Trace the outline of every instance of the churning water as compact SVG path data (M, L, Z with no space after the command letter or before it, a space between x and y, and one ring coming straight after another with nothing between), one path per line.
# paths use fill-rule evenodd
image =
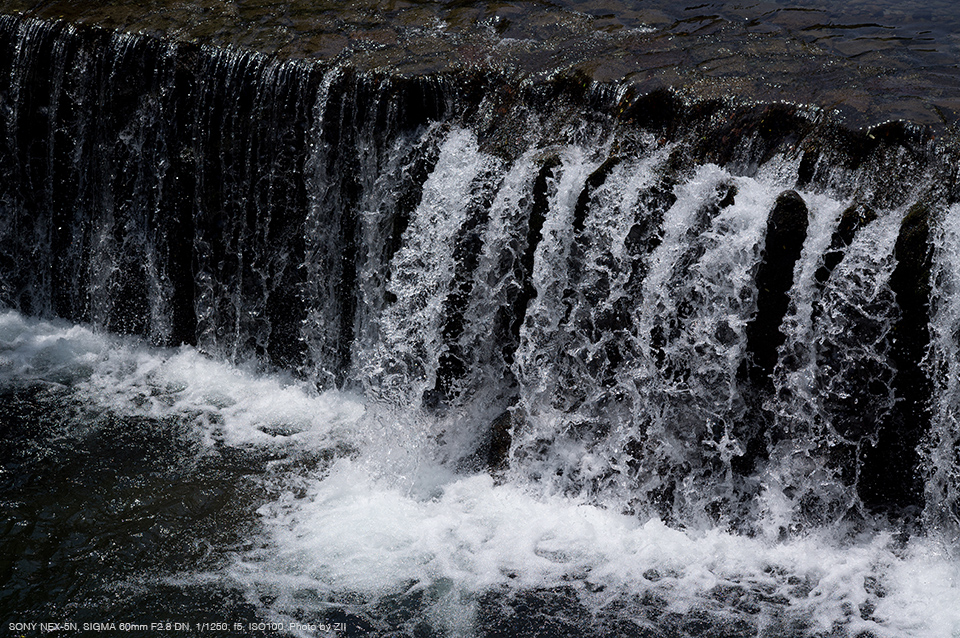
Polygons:
M265 55L19 17L2 18L0 193L0 420L3 504L0 607L5 630L38 635L41 623L74 623L52 633L117 631L125 635L633 636L960 637L960 475L958 411L960 236L956 152L947 135L897 122L852 132L815 107L702 99L560 72L544 79L486 67L405 74Z
M209 359L192 348L164 349L95 334L85 327L26 318L11 311L1 317L5 432L16 449L5 453L4 491L14 498L5 543L13 549L6 595L12 618L145 623L158 621L272 623L320 627L344 622L348 636L404 629L415 635L730 635L807 635L950 636L958 629L958 569L950 545L938 535L905 536L890 528L855 533L830 525L786 538L768 530L744 536L715 525L669 527L658 518L627 515L577 494L544 493L542 486L517 480L499 482L484 472L455 472L447 462L439 421L333 390L321 393L283 376L259 374ZM790 512L776 511L757 522L774 527ZM225 603L222 588L243 597ZM308 629L292 635L324 635Z

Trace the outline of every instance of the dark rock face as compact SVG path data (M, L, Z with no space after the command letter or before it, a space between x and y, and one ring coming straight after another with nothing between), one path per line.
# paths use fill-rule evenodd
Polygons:
M822 286L843 258L846 249L852 242L857 232L868 224L877 219L877 212L870 207L861 203L851 205L842 214L838 227L831 237L831 241L828 251L823 257L821 266L817 270L815 276L817 283Z
M754 472L759 462L767 457L769 416L763 408L763 403L773 390L772 377L778 357L778 350L785 340L780 328L789 306L788 292L793 284L795 264L800 257L808 226L808 209L797 191L790 190L780 194L768 216L762 259L756 274L756 298L757 310L746 329L747 353L738 370L738 380L742 385L746 406L746 416L737 426L737 430L745 445L744 453L733 460L733 467L740 473L746 476Z
M929 315L931 284L931 261L930 232L932 209L921 203L913 206L903 220L895 249L897 264L890 281L901 314L896 324L892 352L896 367L894 382L897 399L891 418L879 427L875 446L864 446L861 472L860 493L866 504L882 509L893 508L922 507L922 485L918 470L920 442L930 426L929 404L933 387L922 365L929 342Z
M762 261L756 277L757 303L757 313L747 328L747 345L752 357L747 375L754 384L762 385L767 383L777 359L777 350L785 340L779 329L787 310L789 302L787 294L793 284L794 266L799 258L807 232L808 220L808 209L797 191L783 192L777 199L775 205L768 218L767 231Z

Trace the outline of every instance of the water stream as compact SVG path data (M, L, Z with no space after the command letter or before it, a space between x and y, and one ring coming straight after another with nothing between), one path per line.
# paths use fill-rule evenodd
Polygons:
M949 134L895 121L855 130L819 107L710 98L567 74L522 77L491 68L403 74L337 60L313 61L9 14L0 18L0 389L1 607L3 628L38 636L38 623L77 623L45 633L115 632L148 636L169 621L178 635L489 636L960 637L957 287L960 280L956 155Z

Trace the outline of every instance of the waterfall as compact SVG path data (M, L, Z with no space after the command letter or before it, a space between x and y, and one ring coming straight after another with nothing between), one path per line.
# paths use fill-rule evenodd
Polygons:
M931 282L933 289L931 321L931 346L925 362L933 379L934 389L931 400L932 425L925 448L925 522L933 528L943 530L954 540L960 532L960 497L958 493L957 466L958 435L956 395L957 375L954 370L957 364L955 291L958 283L955 259L957 254L957 205L952 205L943 212L935 233L934 264Z
M257 541L238 541L194 586L212 573L231 581L255 617L282 624L290 635L317 635L292 624L354 623L355 631L491 635L533 634L538 612L555 635L665 631L696 636L695 620L725 636L935 636L960 629L955 610L924 619L924 606L957 604L955 541L960 537L958 330L960 225L951 147L917 127L894 122L854 131L814 107L697 99L666 91L647 93L578 76L518 77L486 68L408 75L337 62L317 62L21 17L0 16L0 304L0 374L10 397L28 390L70 414L171 425L202 485L214 478L199 469L215 457L244 477ZM913 589L905 583L925 568L934 580Z

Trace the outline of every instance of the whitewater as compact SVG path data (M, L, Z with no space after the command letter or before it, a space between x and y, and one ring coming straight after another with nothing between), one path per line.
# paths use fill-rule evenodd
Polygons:
M287 376L266 374L216 361L192 348L157 349L138 341L98 334L84 326L28 318L7 310L0 319L0 370L4 391L35 384L119 415L178 420L186 426L180 435L200 442L194 454L209 455L226 445L270 456L258 478L277 496L262 503L251 493L242 507L257 511L257 533L229 552L217 572L184 570L161 578L175 583L221 581L236 584L251 601L272 600L261 612L270 620L314 619L328 605L343 605L364 619L364 609L387 595L410 600L414 624L424 619L447 636L488 635L494 623L522 629L527 621L501 617L483 598L493 591L505 598L527 591L560 590L587 610L585 623L617 621L652 631L666 617L679 625L691 618L733 627L747 617L767 636L798 631L828 634L839 626L854 635L941 637L960 633L960 570L948 542L938 536L899 538L895 530L869 531L854 539L832 530L817 530L784 540L760 535L748 537L713 528L675 530L656 518L642 521L573 497L543 494L537 485L498 482L487 473L455 473L438 461L442 446L433 443L439 424L337 390L322 392ZM56 436L81 440L94 425L73 422ZM304 472L309 457L325 458L320 467ZM180 458L175 462L188 465L196 459Z
M308 60L13 15L0 17L0 120L0 482L4 507L1 611L4 623L188 623L200 632L225 624L239 635L530 636L960 638L960 427L960 343L960 179L950 138L899 120L854 130L816 106L712 98L588 78L579 71L540 74L493 66L402 73L372 57ZM493 21L476 36L487 46L546 64L530 42L499 36ZM597 26L596 39L618 46L660 36L653 26L609 36ZM437 26L435 44L480 45Z

